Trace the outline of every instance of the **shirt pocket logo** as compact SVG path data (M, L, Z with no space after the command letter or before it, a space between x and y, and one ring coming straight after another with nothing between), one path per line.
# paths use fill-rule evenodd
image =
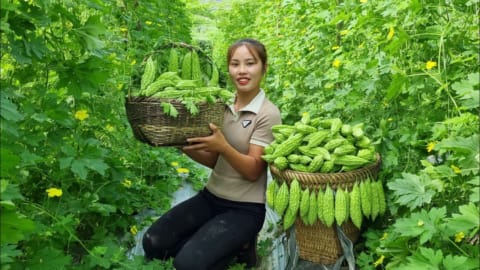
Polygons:
M245 128L249 126L252 122L252 120L243 120L242 123L242 127Z

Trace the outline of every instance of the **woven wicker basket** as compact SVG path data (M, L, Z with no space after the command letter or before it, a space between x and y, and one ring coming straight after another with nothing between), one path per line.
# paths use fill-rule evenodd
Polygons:
M180 100L156 98L140 96L131 96L131 90L135 85L140 83L141 74L137 74L137 76L132 77L133 84L130 88L128 96L125 103L126 113L135 138L144 143L154 146L182 146L187 145L186 138L209 136L211 133L208 123L213 123L221 128L223 124L223 120L225 109L225 102L218 101L215 103L210 103L204 102L195 104L199 110L197 114L192 115ZM153 56L160 61L159 66L166 66L169 62L165 62L170 48L186 51L194 51L198 53L202 69L207 69L215 64L213 60L200 48L192 45L180 42L168 42L168 43L156 45L154 50L149 54L145 56L144 63L149 56ZM177 117L173 117L166 114L163 111L162 103L168 103L176 109L178 113ZM209 78L203 77L202 80L206 80Z
M342 246L341 246L335 226L328 227L319 221L312 225L305 225L298 217L295 223L295 235L297 244L300 254L300 258L316 263L327 265L331 265L335 263L339 257L343 254ZM341 227L346 236L354 243L357 241L360 235L360 231L349 219L348 222L344 223Z
M319 221L312 225L305 225L298 217L295 224L295 234L300 258L316 263L327 265L334 264L343 253L336 229L336 223L329 228ZM339 187L351 189L356 181L362 181L368 178L376 180L381 163L380 155L377 155L377 160L373 163L353 171L337 173L313 173L301 172L290 170L280 170L274 166L270 165L272 175L276 181L285 181L289 184L296 177L303 189L308 188L312 190L324 189L328 183L334 189ZM360 230L354 226L350 219L347 223L342 224L341 228L353 244L357 241L360 235Z
M186 138L207 136L211 134L209 123L213 123L220 128L222 127L226 103L221 102L213 103L204 103L198 104L199 113L195 115L191 115L184 105L179 101L167 99L143 98L132 98L127 99L125 104L127 117L132 129L135 138L152 146L182 146L187 144ZM174 117L164 114L161 102L167 102L173 105L178 111L178 116Z

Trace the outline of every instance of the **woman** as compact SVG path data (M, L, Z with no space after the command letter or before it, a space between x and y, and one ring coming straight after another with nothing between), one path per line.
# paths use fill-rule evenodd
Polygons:
M177 270L200 270L223 269L228 266L232 258L242 252L246 257L245 262L249 268L256 264L255 246L257 233L262 229L265 217L265 195L267 175L267 163L261 159L265 147L273 141L271 126L281 123L280 110L266 98L265 93L260 87L261 81L267 70L267 55L264 45L254 39L241 39L229 47L227 57L230 78L236 89L235 102L227 107L222 130L210 123L212 134L206 137L188 138L189 145L181 150L194 160L213 169L205 188L193 197L177 205L156 221L146 232L143 239L143 245L147 259L166 259L173 256L173 264Z

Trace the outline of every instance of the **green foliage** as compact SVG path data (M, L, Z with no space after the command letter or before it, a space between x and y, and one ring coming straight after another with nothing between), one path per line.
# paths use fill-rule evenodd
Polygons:
M125 90L139 69L144 57L159 40L190 41L190 20L185 12L185 4L181 1L69 1L2 1L1 19L2 45L0 81L1 95L1 229L2 269L156 269L172 269L170 262L148 264L142 259L129 260L125 252L135 244L132 234L150 222L137 220L135 216L148 208L160 214L170 209L170 196L185 181L190 181L199 190L207 174L174 148L152 148L135 140L129 127L124 109Z
M478 219L474 221L475 215L466 214L479 209L479 161L478 114L479 110L478 27L479 1L435 2L390 0L380 1L257 1L246 8L247 13L237 8L246 1L234 1L229 9L222 10L222 24L217 25L223 30L225 43L241 37L254 37L264 42L269 53L269 68L264 86L269 96L281 109L284 123L291 125L302 111L324 117L337 117L352 123L365 122L365 133L371 135L372 141L382 158L381 179L386 183L389 218L382 218L368 224L364 234L366 241L358 248L357 265L362 269L456 269L464 262L467 269L478 268ZM455 234L440 223L439 216L448 220L458 215L468 216L473 223L456 229ZM416 228L419 217L423 219L424 227ZM384 231L388 234L387 238L382 237Z
M351 123L365 123L365 130L382 157L381 179L387 184L388 216L366 225L365 240L357 254L357 265L362 269L478 269L479 204L480 200L478 116L479 108L478 29L479 1L460 1L440 2L391 0L375 1L216 1L205 9L200 3L187 5L181 0L163 1L14 1L3 1L0 13L1 45L0 99L1 133L1 269L173 269L171 261L146 263L142 257L126 258L126 250L134 244L132 232L150 222L136 220L133 216L149 207L160 213L169 209L169 196L185 181L191 181L198 190L203 184L206 171L195 166L175 149L154 148L141 144L134 139L125 116L124 99L130 86L138 84L145 57L155 46L171 41L193 43L191 36L192 22L208 21L216 27L207 31L214 41L203 40L202 31L195 31L203 47L214 46L212 57L219 63L220 85L225 85L225 50L232 41L245 37L257 38L265 43L269 53L269 69L262 86L281 109L284 123L291 124L304 110L322 117L337 117Z

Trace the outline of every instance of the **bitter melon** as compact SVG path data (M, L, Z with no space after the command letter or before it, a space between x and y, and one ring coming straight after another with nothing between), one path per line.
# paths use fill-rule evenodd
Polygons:
M369 185L370 180L369 178L365 180L360 182L360 192L361 206L364 217L365 216L369 218L372 212L371 200L371 196L370 183Z
M289 191L288 186L285 181L280 185L280 187L276 195L275 196L274 209L280 217L283 216L284 213L288 205L289 199Z
M352 191L349 193L350 197L350 209L349 214L353 224L359 229L360 229L363 221L363 215L361 207L361 200L360 189L358 183L359 182L355 182L353 186Z
M275 195L277 192L279 187L277 181L273 180L271 181L270 181L267 187L266 194L267 205L272 209L274 209Z
M307 220L309 225L313 225L317 220L318 213L317 208L317 196L313 189L311 193L310 192L309 204L309 208L307 216Z
M333 224L335 220L334 205L334 194L332 189L329 184L327 184L323 198L323 216L325 223L326 227L331 227Z
M347 210L348 212L347 205L347 201L346 196L348 196L341 187L338 187L335 194L335 219L338 225L344 224L342 223L346 221L347 215Z

